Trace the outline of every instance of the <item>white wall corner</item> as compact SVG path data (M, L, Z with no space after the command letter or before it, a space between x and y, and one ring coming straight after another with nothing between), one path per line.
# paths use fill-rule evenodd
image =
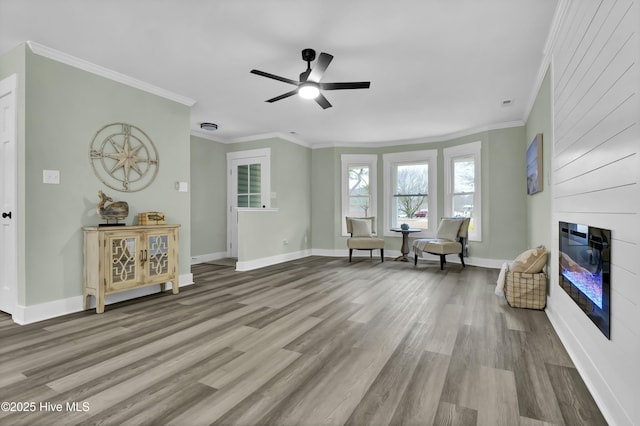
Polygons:
M534 84L526 104L522 121L526 123L532 110L539 91L545 76L547 70L551 63L553 51L558 37L561 26L561 24L565 19L568 7L571 0L560 0L556 8L543 50L542 55L542 60L539 66Z

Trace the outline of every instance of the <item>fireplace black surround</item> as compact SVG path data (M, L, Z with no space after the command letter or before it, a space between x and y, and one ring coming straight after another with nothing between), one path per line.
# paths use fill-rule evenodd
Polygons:
M609 340L610 338L610 277L611 233L610 230L567 222L559 222L559 284Z

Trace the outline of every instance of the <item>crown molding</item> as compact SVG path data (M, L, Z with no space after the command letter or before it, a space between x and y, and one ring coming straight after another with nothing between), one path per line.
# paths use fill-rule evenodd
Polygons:
M191 107L197 102L190 98L169 91L142 81L87 61L57 50L32 41L25 42L33 53L53 60L103 77L144 91L170 100Z
M290 134L278 132L254 135L236 138L229 140L212 136L209 132L205 132L198 129L191 129L191 135L224 144L232 144L259 141L270 139L279 139L287 141L312 149L335 148L381 148L405 145L412 145L445 142L455 139L493 130L497 130L524 126L525 122L521 120L497 123L433 137L375 142L344 142L312 144L302 140Z
M556 8L543 50L543 58L538 70L534 84L526 105L523 117L523 121L526 123L532 110L543 81L552 59L553 53L560 31L561 25L566 18L569 7L572 0L560 0Z
M276 138L280 139L309 148L312 148L312 144L309 143L292 134L279 132L273 132L264 134L254 135L243 137L235 138L230 141L230 143L238 143L249 142L268 139Z
M497 123L468 129L457 132L431 137L375 142L355 143L339 143L313 144L312 149L348 147L373 148L379 148L399 146L445 142L455 139L479 133L495 130L511 128L524 126L525 122L520 119L515 121Z
M191 128L191 135L223 144L232 144L266 140L269 139L281 139L308 148L312 148L312 145L295 136L290 134L279 132L275 132L263 134L253 135L231 139L217 137L208 132L199 129Z

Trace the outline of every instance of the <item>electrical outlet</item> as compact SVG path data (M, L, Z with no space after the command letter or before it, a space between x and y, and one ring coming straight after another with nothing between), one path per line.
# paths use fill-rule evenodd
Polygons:
M283 245L288 245L288 243L289 243L287 239L283 239Z

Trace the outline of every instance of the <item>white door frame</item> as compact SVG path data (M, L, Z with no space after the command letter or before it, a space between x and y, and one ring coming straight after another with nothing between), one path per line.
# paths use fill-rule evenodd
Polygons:
M238 258L238 218L237 195L237 181L236 172L237 166L250 164L261 163L261 188L263 208L270 208L270 148L259 149L231 152L227 153L227 257Z
M0 310L10 314L15 314L18 305L17 294L18 251L17 236L18 223L17 200L17 98L16 94L17 84L17 75L15 74L0 81L0 219L0 248L2 252L0 259Z

